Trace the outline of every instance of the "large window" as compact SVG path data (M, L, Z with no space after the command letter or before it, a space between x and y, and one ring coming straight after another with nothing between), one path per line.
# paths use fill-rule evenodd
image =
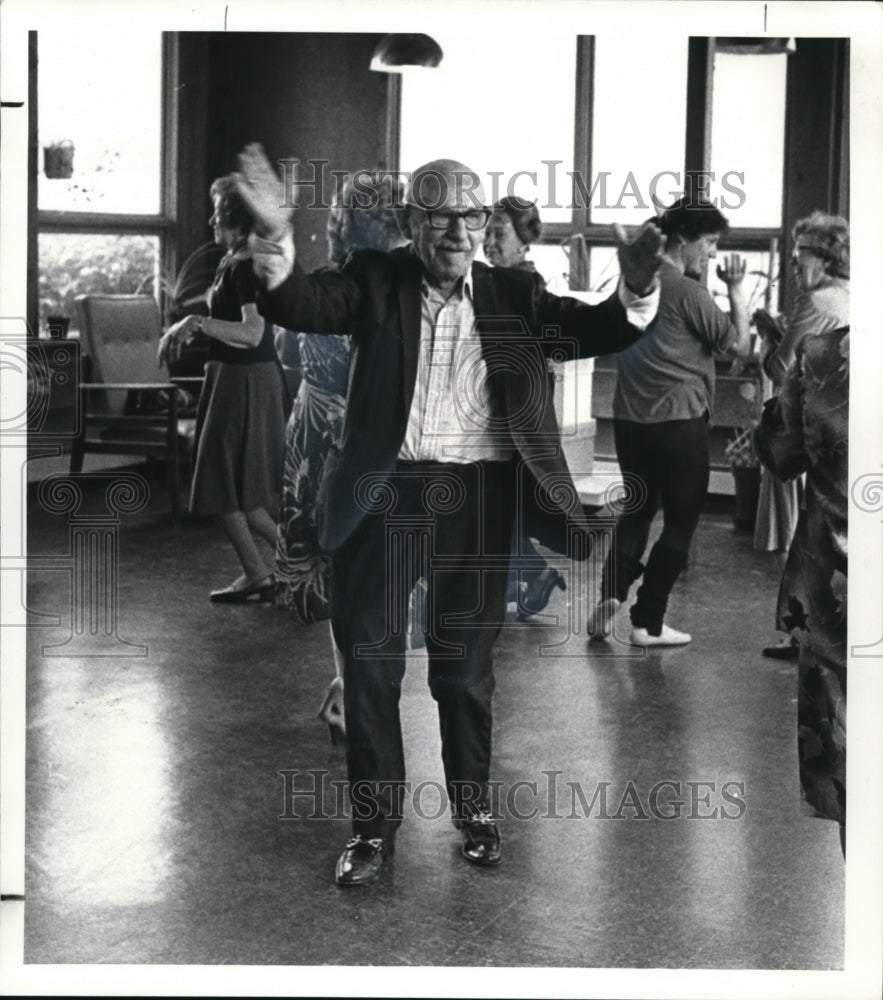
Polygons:
M685 115L687 84L687 39L662 45L653 37L607 35L594 39L591 49L592 81L592 126L588 144L594 195L590 200L588 221L594 228L589 232L588 271L586 278L576 279L596 292L609 293L615 285L619 269L613 246L597 244L600 225L607 229L614 221L626 225L640 225L657 212L657 205L668 206L683 192L683 168L686 124ZM654 87L634 86L637 73L644 79L653 79Z
M568 172L574 169L574 138L576 48L572 33L541 38L527 37L496 46L472 35L437 36L445 55L438 69L407 74L402 91L401 166L407 171L440 156L460 159L480 172L489 199L511 194L538 201L544 222L570 222Z
M639 225L655 213L654 197L664 205L671 204L683 189L683 166L685 143L685 112L687 85L687 38L662 44L653 37L635 34L626 36L607 35L595 39L594 47L592 131L590 144L592 173L597 192L590 205L590 219L592 223ZM635 86L637 73L644 80L653 79L653 87Z
M404 75L401 107L401 167L407 171L431 158L455 155L484 175L488 197L512 192L537 201L544 224L543 238L529 254L555 292L571 287L609 292L618 274L610 223L638 225L684 193L688 123L691 115L710 122L702 165L715 175L709 189L732 224L725 247L746 253L753 305L775 304L776 251L782 232L786 54L719 53L706 39L712 62L710 79L702 82L703 67L691 64L688 37L678 41L608 35L595 38L564 33L555 37L507 39L505 47L489 47L474 37L437 37L446 55L439 68ZM687 108L691 74L700 81L698 106ZM711 269L709 285L725 309L728 298ZM636 79L653 81L652 87L634 85Z
M730 199L726 212L733 226L755 228L766 227L779 228L782 222L784 169L785 97L787 54L736 53L716 51L714 57L710 167L716 178L733 175L732 182L744 195Z
M775 311L779 305L781 286L779 267L783 213L786 79L788 55L784 52L716 51L713 56L713 74L711 112L710 170L717 179L730 176L728 187L738 192L722 206L732 226L724 247L738 251L746 260L748 275L745 285L750 312L759 307ZM706 281L719 307L728 312L729 302L725 285L717 278L714 267L709 269Z
M155 293L159 287L164 237L171 219L164 181L164 73L163 36L158 32L111 38L97 32L91 41L78 37L75 45L62 33L44 29L38 33L38 135L39 329L45 335L48 315L68 316L76 332L75 296L87 293Z

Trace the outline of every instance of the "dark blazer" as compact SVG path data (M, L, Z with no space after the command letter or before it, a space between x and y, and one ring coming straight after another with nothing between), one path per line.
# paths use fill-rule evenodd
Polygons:
M279 289L259 292L258 303L262 315L289 329L325 333L351 332L352 344L346 412L339 456L330 472L324 540L331 551L346 539L361 516L355 488L364 475L387 476L394 467L403 441L416 382L421 322L422 264L409 246L386 253L367 250L353 253L340 272L306 274L297 266ZM564 457L547 376L546 357L562 360L610 354L624 349L639 336L615 294L597 306L548 293L540 276L523 270L491 268L477 262L472 265L474 312L496 412L494 430L512 442L519 457L520 494L529 497L529 504L583 531L587 525ZM540 536L547 545L564 550L550 538Z

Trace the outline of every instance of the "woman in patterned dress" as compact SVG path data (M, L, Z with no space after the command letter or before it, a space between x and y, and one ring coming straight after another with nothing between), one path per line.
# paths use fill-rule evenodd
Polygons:
M342 428L349 363L349 338L344 330L338 335L323 336L286 332L283 337L297 336L302 379L287 426L282 491L276 540L276 608L292 611L302 625L329 618L329 559L321 544L321 493L323 470L330 453L337 448ZM396 218L395 209L401 202L401 184L390 177L359 174L357 188L352 177L346 181L328 217L327 228L330 268L340 268L351 252L360 249L390 250L404 243ZM343 680L339 653L333 643L336 672L319 714L328 723L333 742L343 731Z
M794 248L792 262L798 293L793 308L783 326L763 311L755 312L754 319L763 341L763 368L778 392L795 358L797 349L806 338L849 325L849 228L845 219L817 212L797 222L793 229ZM768 482L773 473L765 469L762 479L759 511L766 513L764 502L770 494L780 499L779 522L789 519L784 547L788 552L800 513L799 481L779 485L774 490ZM784 565L775 625L780 631L790 633L790 628L784 620L788 613L787 599L793 568L789 556ZM798 658L798 645L795 637L789 634L781 642L763 647L764 655L777 658ZM759 522L768 522L770 517L759 517ZM790 505L781 501L791 497Z
M793 630L799 645L798 678L798 755L802 798L813 815L834 820L840 827L841 844L845 853L846 789L846 690L849 335L848 326L806 337L796 348L795 360L785 375L780 395L769 403L755 435L755 446L762 463L784 481L806 473L805 501L789 554L789 571L783 578L783 596L786 606L785 625Z

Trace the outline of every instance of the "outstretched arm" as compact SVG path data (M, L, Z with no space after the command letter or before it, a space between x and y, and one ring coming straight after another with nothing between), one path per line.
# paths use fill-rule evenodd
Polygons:
M606 355L624 350L637 340L655 314L659 295L658 289L643 299L637 299L622 283L619 290L597 304L590 304L570 296L558 296L545 290L538 280L535 290L534 324L541 333L545 351L552 351L561 346L562 340L574 342L575 356L582 358ZM637 309L624 300L629 296L639 305ZM647 316L639 315L642 307Z
M659 303L660 286L656 274L662 262L665 238L657 226L649 221L641 227L634 239L630 239L621 225L614 223L613 230L621 272L619 286L616 292L600 304L590 305L568 296L557 296L547 292L538 280L535 287L537 324L540 329L555 331L554 336L570 337L576 342L579 357L593 357L619 352L637 340L656 315Z

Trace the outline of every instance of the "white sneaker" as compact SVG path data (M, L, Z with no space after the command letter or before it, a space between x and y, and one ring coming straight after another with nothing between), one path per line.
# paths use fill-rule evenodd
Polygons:
M655 646L675 646L689 644L692 639L691 635L671 628L663 623L660 636L650 635L646 628L633 628L630 638L631 644L644 647Z
M621 605L621 601L611 598L600 602L589 614L587 625L588 635L593 639L601 639L609 636L615 616Z

